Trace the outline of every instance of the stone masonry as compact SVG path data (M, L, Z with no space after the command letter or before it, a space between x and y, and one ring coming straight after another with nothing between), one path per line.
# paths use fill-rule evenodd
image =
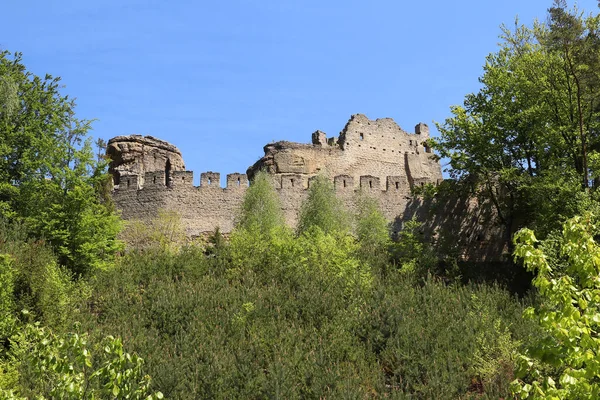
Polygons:
M352 116L338 137L328 138L324 132L316 131L312 136L312 145L281 141L264 146L265 155L247 170L247 174L228 174L226 188L220 188L220 173L202 172L199 187L193 186L193 171L186 171L180 151L173 145L155 138L136 135L115 137L108 142L107 153L111 159L110 169L114 184L113 198L124 219L152 220L161 209L177 211L181 216L187 235L194 236L213 231L218 226L223 233L231 231L250 179L262 168L271 174L288 224L295 225L300 207L305 198L312 176L324 174L333 180L336 193L349 208L353 208L356 191L361 190L377 200L385 216L391 222L402 218L412 197L411 188L429 183L438 184L442 179L440 164L425 143L430 134L427 125L418 123L413 134L405 132L390 118L370 120L365 115L357 114Z

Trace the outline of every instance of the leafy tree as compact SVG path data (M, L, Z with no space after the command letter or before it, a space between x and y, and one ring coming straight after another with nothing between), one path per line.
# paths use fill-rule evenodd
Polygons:
M340 200L336 197L333 185L330 179L322 175L317 175L311 182L308 191L308 196L301 208L297 230L300 234L306 231L313 226L319 227L324 233L348 233L350 229L348 214Z
M271 182L268 174L263 171L259 171L255 176L250 186L246 191L239 215L236 222L236 227L248 230L255 230L258 232L267 233L276 228L284 225L284 219L281 210L280 200Z
M355 229L359 245L359 256L366 261L381 269L387 265L389 260L389 249L391 242L389 224L379 208L377 203L373 198L366 195L365 193L359 192L356 201Z
M92 122L75 118L75 102L60 93L60 79L47 75L43 78L34 75L26 70L19 53L12 55L5 51L0 53L0 160L0 216L25 222L32 236L47 239L57 254L61 264L68 266L75 273L82 274L94 269L104 267L119 248L119 244L115 238L119 228L118 218L115 214L105 192L98 189L105 186L108 180L106 161L95 161L91 143L87 136Z
M524 314L538 323L544 332L537 345L521 356L521 379L513 382L513 392L521 398L540 399L597 399L600 395L600 360L597 355L600 351L599 335L600 328L600 248L594 239L595 228L588 216L571 218L564 225L561 238L555 243L539 243L532 230L524 229L515 234L515 257L522 259L527 269L537 274L532 283L538 289L541 300L537 308L528 308ZM558 246L557 258L551 258L548 245ZM551 367L550 373L542 367Z
M549 12L548 21L529 27L516 23L514 31L503 26L500 50L487 56L479 92L466 95L463 106L452 106L453 116L438 126L442 137L431 142L441 155L450 159L450 175L455 178L472 178L474 192L494 205L498 219L505 227L508 236L525 224L535 224L542 235L559 226L560 222L575 214L587 193L579 195L596 176L598 168L598 114L600 102L600 79L597 71L600 58L599 16L584 17L577 9L568 10L564 1L555 1Z

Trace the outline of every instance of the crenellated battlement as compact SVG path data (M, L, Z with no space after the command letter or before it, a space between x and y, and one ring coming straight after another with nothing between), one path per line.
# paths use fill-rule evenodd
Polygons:
M234 173L227 175L225 188L220 186L220 173L212 171L201 173L200 186L193 185L194 175L193 171L174 171L169 178L164 171L145 172L142 186L137 175L129 175L121 179L121 184L114 187L114 192L117 193L126 191L133 192L148 190L156 190L175 191L182 189L235 191L243 191L248 188L250 183L246 174ZM380 177L370 175L363 175L358 177L358 186L354 185L355 180L352 176L344 174L334 176L333 180L335 192L345 193L361 191L366 192L389 192L393 194L409 194L414 186L421 186L427 182L423 180L415 180L412 186L404 176L387 176L385 188L382 188ZM271 178L276 190L296 192L308 190L316 176L308 178L301 174L280 174Z
M287 224L295 225L302 204L313 181L319 175L324 175L333 181L336 194L352 210L357 192L365 193L377 200L384 215L391 221L404 213L412 188L429 183L438 183L442 178L440 165L426 146L430 131L426 124L418 123L413 133L404 132L391 118L371 120L360 113L352 116L338 136L329 138L322 130L313 132L310 143L275 142L264 147L265 155L245 173L233 173L226 176L225 187L221 187L221 173L210 171L200 173L199 186L194 186L194 172L186 170L181 153L175 146L155 138L137 135L117 137L109 141L107 153L111 158L110 170L114 182L113 199L125 219L154 219L162 208L179 212L189 236L213 230L218 226L224 233L233 230L234 216L238 214L246 191L255 173L261 169L269 173L280 200Z

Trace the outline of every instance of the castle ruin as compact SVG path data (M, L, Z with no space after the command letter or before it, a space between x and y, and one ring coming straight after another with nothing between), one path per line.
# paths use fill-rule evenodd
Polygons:
M114 185L113 198L124 219L152 220L160 210L175 210L181 215L184 228L189 236L197 236L219 227L222 232L230 232L250 180L261 168L271 174L288 224L294 226L312 178L318 174L323 174L333 180L336 193L351 210L354 206L355 194L359 189L376 199L383 213L390 222L402 217L412 196L411 189L429 183L438 184L442 179L440 163L427 145L429 130L426 124L418 123L413 134L404 131L390 118L370 120L365 115L358 114L352 116L338 137L327 138L325 133L317 131L312 134L312 144L304 144L281 141L264 146L265 155L249 168L246 174L235 173L227 175L226 188L220 187L220 173L206 172L200 174L200 187L193 186L193 171L187 171L181 153L175 146L150 136L131 135L115 137L108 142L107 153L111 160L110 167Z

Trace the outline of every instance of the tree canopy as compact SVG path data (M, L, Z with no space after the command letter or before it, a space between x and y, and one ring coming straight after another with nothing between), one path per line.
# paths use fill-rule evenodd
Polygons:
M600 19L598 15L585 15L576 8L569 9L565 1L556 0L550 8L546 22L537 22L531 27L520 24L517 20L513 29L503 26L499 51L488 55L480 78L481 88L478 92L466 95L463 106L455 106L451 109L453 116L437 126L442 136L433 143L442 156L450 160L450 176L460 179L468 176L476 178L478 193L492 200L496 207L499 218L512 232L514 220L517 216L521 223L537 224L543 231L559 227L557 223L579 212L580 202L600 185L600 113Z
M95 159L88 133L91 127L91 121L75 118L75 101L60 93L60 79L49 75L42 78L26 70L20 54L3 51L0 55L0 217L6 219L25 223L32 237L48 241L59 257L60 262L78 274L103 266L119 247L116 237L119 228L118 219L103 187L108 183L105 161Z

